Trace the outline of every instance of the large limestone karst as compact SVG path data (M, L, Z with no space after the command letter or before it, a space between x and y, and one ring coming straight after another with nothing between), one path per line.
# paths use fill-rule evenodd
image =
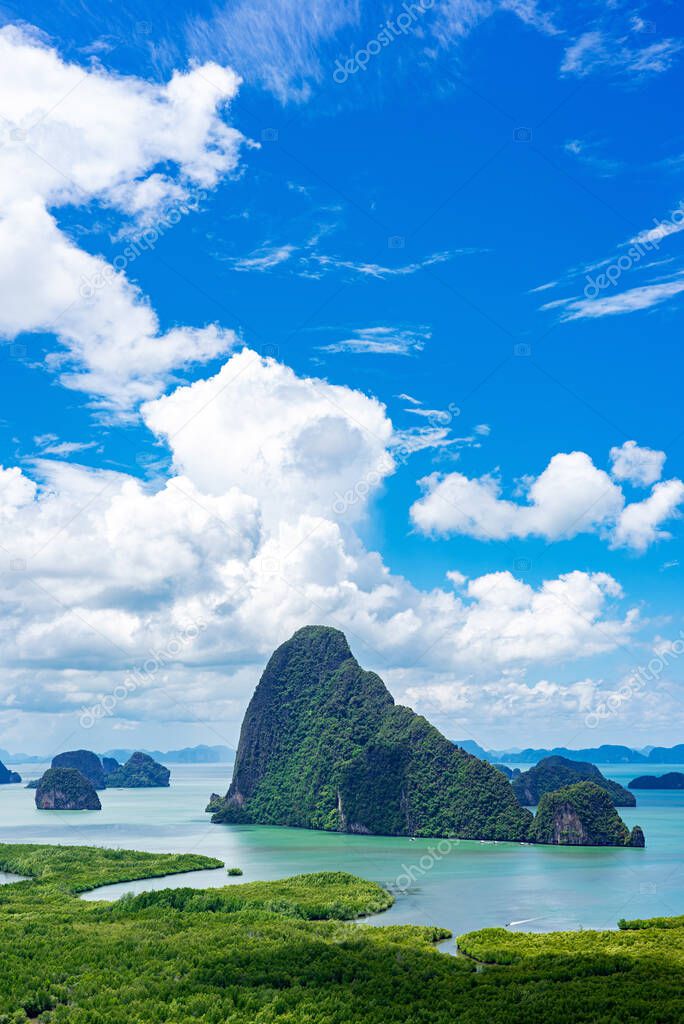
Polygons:
M497 769L455 746L423 718L406 707L397 706L378 674L362 670L353 656L343 633L329 627L309 626L299 630L272 655L245 713L232 783L225 798L212 797L213 822L251 822L373 834L462 837L520 841L527 839L532 818L530 812L520 807L506 778Z

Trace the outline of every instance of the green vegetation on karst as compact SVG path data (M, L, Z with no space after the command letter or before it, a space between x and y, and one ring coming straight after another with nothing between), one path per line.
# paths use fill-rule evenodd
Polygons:
M363 670L352 655L343 632L328 627L311 626L301 629L272 655L245 714L233 777L227 798L210 797L214 822L275 824L364 833L519 840L526 840L532 815L519 806L508 782L498 770L453 745L422 717L396 704L378 675Z

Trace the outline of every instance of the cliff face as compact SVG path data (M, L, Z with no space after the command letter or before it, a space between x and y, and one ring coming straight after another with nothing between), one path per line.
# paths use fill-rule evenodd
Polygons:
M168 787L170 783L170 770L157 762L148 755L141 752L135 752L124 765L118 767L107 774L106 779L108 788L141 788Z
M95 789L104 789L106 784L103 767L99 758L94 752L82 749L57 754L52 761L52 768L67 768L76 769L90 781Z
M81 772L72 768L51 768L41 777L36 792L35 801L37 809L70 810L101 810L101 804L93 785Z
M329 627L313 626L303 628L272 654L244 717L232 784L224 801L212 800L213 821L276 824L362 833L526 840L532 816L519 806L503 774L452 744L425 720L406 708L397 706L378 675L360 669L342 633Z
M613 806L610 796L605 790L591 782L582 782L542 795L531 831L533 841L547 844L593 846L644 846L643 831L636 825L631 834Z
M589 763L573 761L561 756L551 756L541 760L536 766L517 776L512 780L513 789L520 804L524 806L537 805L544 794L582 781L590 781L606 791L609 795L614 806L636 806L636 799L629 791L616 782L606 779L596 766Z
M21 776L17 773L9 769L0 761L0 784L6 784L21 783Z

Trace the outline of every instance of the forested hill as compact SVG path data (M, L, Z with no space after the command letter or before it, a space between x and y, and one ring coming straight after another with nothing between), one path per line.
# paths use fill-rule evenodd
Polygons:
M256 822L362 833L526 840L532 816L518 804L506 778L490 765L457 748L425 720L395 702L378 675L363 670L351 653L343 632L328 627L311 626L301 629L272 655L249 705L243 723L232 782L225 801L211 803L215 822Z

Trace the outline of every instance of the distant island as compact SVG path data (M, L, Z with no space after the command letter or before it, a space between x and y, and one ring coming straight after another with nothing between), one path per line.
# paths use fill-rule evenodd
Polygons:
M150 756L142 752L134 752L124 765L119 765L114 758L103 758L106 771L106 788L137 788L168 787L170 783L170 770L157 762Z
M134 752L122 766L115 758L105 757L101 760L94 752L82 749L57 754L52 761L51 768L40 778L27 783L27 788L43 791L45 780L52 786L56 777L53 772L74 772L95 791L110 788L136 788L169 787L170 770L142 752ZM75 780L73 776L60 777L63 784L70 779L73 787ZM48 805L44 803L42 809L48 809ZM62 807L53 809L70 809Z
M583 748L575 750L563 747L547 748L526 748L522 750L506 751L488 751L473 740L458 740L453 742L470 753L491 763L502 761L512 764L519 763L534 763L551 756L561 756L571 760L587 762L595 764L643 763L660 764L684 764L684 744L678 744L672 747L650 747L638 750L622 745L605 744L592 748Z
M0 785L7 784L21 783L21 776L17 773L8 769L2 761L0 761Z
M511 784L518 800L524 806L536 806L543 795L575 783L586 781L593 783L608 793L615 807L636 806L636 799L632 793L618 783L605 778L598 768L589 763L573 761L557 755L542 759L536 766L512 778Z
M106 751L102 756L112 758L120 762L126 762L135 752L142 752L164 764L202 764L233 763L235 756L235 750L229 746L221 745L210 746L202 744L196 746L167 751L151 750L143 748L138 751L131 749L114 749Z
M342 632L322 625L302 628L272 654L244 716L232 782L225 797L212 794L207 808L215 823L285 825L373 835L400 835L598 845L630 845L630 833L613 808L611 795L591 781L562 789L561 802L545 801L542 816L534 825L530 811L520 805L504 773L450 742L432 725L408 708L397 706L380 677L359 667ZM559 786L569 776L559 770ZM608 782L595 770L594 778Z
M122 763L128 760L131 755L139 751L146 754L163 763L170 764L205 764L232 763L235 756L235 751L232 747L225 745L216 745L212 746L200 744L195 746L166 751L162 751L143 748L121 748L105 751L100 758L110 757ZM52 756L34 755L23 753L12 753L0 748L0 760L5 764L49 764Z
M660 776L651 776L647 775L638 777L630 781L628 785L630 789L659 790L684 790L684 773L675 772L671 772Z

